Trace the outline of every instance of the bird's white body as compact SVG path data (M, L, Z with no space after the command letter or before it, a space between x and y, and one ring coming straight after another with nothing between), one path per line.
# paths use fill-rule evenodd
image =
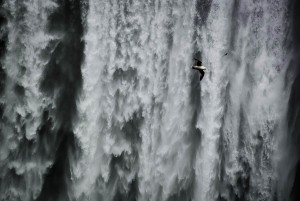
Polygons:
M207 70L205 66L192 66L192 68L200 70Z

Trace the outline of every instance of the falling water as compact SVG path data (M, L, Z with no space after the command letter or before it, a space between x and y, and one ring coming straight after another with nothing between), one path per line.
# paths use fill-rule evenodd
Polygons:
M106 1L94 0L0 0L0 141L0 200L45 201L91 200L116 201L174 201L296 201L299 176L297 170L299 158L298 149L299 118L298 113L298 50L297 25L300 21L296 14L297 2L290 0L253 0L249 1L229 0L149 0L145 1L115 0ZM190 68L195 56L202 60L208 70L203 80L199 81L199 75Z

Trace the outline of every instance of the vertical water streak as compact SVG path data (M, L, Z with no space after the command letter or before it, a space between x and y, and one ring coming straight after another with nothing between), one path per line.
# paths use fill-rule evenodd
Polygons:
M45 173L46 169L51 163L49 160L49 153L43 154L45 150L40 137L40 127L43 121L42 117L45 108L47 108L51 101L44 97L39 90L39 83L44 65L44 61L40 55L50 39L45 32L46 21L50 10L56 6L50 1L43 3L28 1L6 1L1 4L1 13L5 18L0 20L6 24L6 29L2 27L1 32L1 36L4 43L1 43L1 49L2 53L1 57L2 70L1 75L5 74L5 79L0 81L2 82L1 103L1 146L1 154L0 199L14 199L31 200L36 198L40 192L43 181L42 175Z
M52 41L48 44L47 51L49 59L46 64L40 86L41 91L47 96L53 99L54 104L50 111L52 113L51 118L54 122L53 129L48 135L52 135L55 145L52 150L54 155L53 164L48 170L44 181L42 190L37 200L43 201L48 200L66 201L74 199L74 193L72 183L74 179L72 166L79 158L81 151L73 132L73 125L76 124L77 110L77 106L76 102L82 86L82 80L81 67L84 57L84 42L82 38L84 31L84 19L86 8L86 1L61 0L63 1L56 1L57 5L56 9L51 14L48 19L47 30L49 35L53 36Z
M217 151L217 144L222 123L222 117L224 114L224 104L226 101L224 94L226 90L227 83L226 70L227 72L226 64L224 65L223 55L226 50L229 30L228 24L230 24L229 14L232 8L232 1L212 1L210 7L210 11L205 21L205 25L201 27L197 34L201 35L198 47L202 55L202 60L204 64L208 68L205 79L201 84L201 103L202 107L197 122L197 126L201 131L202 135L200 148L197 153L196 164L196 187L194 196L201 200L216 200L215 174L219 158Z

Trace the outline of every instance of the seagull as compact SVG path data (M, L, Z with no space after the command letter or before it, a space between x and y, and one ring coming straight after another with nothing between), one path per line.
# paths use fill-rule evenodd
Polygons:
M200 81L203 79L205 72L203 71L207 70L206 67L205 68L202 64L202 61L198 60L199 59L194 58L195 61L193 65L192 64L192 69L199 70L200 74Z

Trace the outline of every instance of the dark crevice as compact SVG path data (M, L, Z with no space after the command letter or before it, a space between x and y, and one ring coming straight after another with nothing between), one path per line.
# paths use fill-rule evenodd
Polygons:
M218 196L217 201L226 201L226 197L225 199L222 195L224 191L228 191L227 186L228 185L226 182L227 177L225 167L226 169L227 156L229 156L229 147L230 145L227 139L227 135L231 135L225 132L231 132L224 129L225 121L226 120L230 105L231 105L230 98L230 89L231 87L230 82L226 85L226 89L224 95L224 100L227 100L224 110L224 114L221 121L222 125L220 129L220 137L217 144L219 157L219 165L216 172L216 188L218 192Z
M190 179L189 183L186 188L180 189L174 194L170 196L167 200L168 201L190 201L194 200L194 191L195 183L194 185L195 180L194 179ZM182 184L180 184L180 180L179 182L177 178L177 182L176 186L182 186ZM193 171L193 175L192 173L191 178L195 178L195 174Z
M49 154L51 148L55 156L52 166L47 171L40 195L36 200L43 201L64 201L73 200L72 195L71 183L72 175L72 164L78 160L81 154L80 148L76 138L72 130L72 126L76 121L77 109L76 102L82 87L81 65L84 58L84 42L82 39L84 32L84 23L82 19L86 14L82 13L82 9L87 9L87 1L83 0L79 1L67 0L57 0L58 8L48 17L48 33L57 37L57 39L50 42L48 46L41 55L42 59L49 60L45 68L40 85L41 91L54 99L55 103L54 115L53 120L55 129L51 129L49 124L44 124L40 129L40 140L45 146L41 151ZM44 119L49 119L49 112L44 113ZM49 135L52 137L49 142L45 142ZM47 146L50 141L54 146Z
M5 90L6 74L3 65L4 56L5 56L7 50L8 36L7 23L8 21L5 10L3 7L5 0L0 0L0 98L2 98ZM7 186L7 182L12 182L12 176L9 174L7 174L3 171L7 171L7 168L4 168L8 161L2 157L2 159L0 163L0 172L1 170L0 179L0 199L13 200L21 200L18 198L13 198L8 196L10 196L7 192L7 195L3 195L3 188L5 185L7 189L9 186L9 183ZM5 107L5 102L4 104L1 100L0 105L0 146L4 148L6 142L5 137L6 133L3 130L3 126L1 125L5 123L4 113ZM3 154L2 152L1 155Z
M114 71L113 76L114 81L118 81L118 80L122 81L126 81L131 82L132 80L135 84L136 83L138 82L137 77L137 69L135 69L130 67L126 70L121 69L123 68L119 68Z
M239 24L238 19L238 15L240 7L240 1L238 0L234 0L231 17L230 33L230 37L229 44L230 42L229 49L231 51L235 48L236 36L238 29Z
M295 157L290 158L294 158L295 162L291 161L290 164L296 164L292 168L292 173L288 179L294 181L293 184L290 195L290 201L300 201L300 164L299 160L300 152L300 90L299 92L300 86L300 11L299 13L300 7L300 1L296 0L290 0L290 6L292 21L293 54L293 58L291 62L291 67L294 69L295 79L292 85L291 92L289 99L288 112L288 126L289 130L288 135L288 154Z
M58 147L55 153L55 160L52 166L48 170L45 176L45 181L40 195L37 200L40 201L47 201L47 200L51 201L55 200L56 201L64 201L73 200L68 196L73 194L68 187L71 185L71 163L79 159L80 153L78 146L77 141L73 133L68 133L62 130L58 131L59 137L55 143Z
M212 1L213 0L197 0L196 5L196 15L194 19L194 22L195 26L202 26L206 24L207 19L210 12Z
M247 158L244 154L246 151L246 147L247 147L245 139L247 133L251 133L249 131L249 126L243 110L241 106L240 111L240 123L238 133L239 134L238 139L238 146L237 148L239 153L238 156L238 163L240 167L240 168L235 174L236 182L229 191L234 201L242 201L246 200L246 198L249 192L250 185L250 181L251 167L249 162Z
M114 197L113 201L137 201L138 199L138 191L139 193L138 184L138 177L136 176L134 180L133 179L129 185L129 191L124 193L123 193L119 191L117 191Z
M5 72L3 68L3 62L4 56L6 52L8 39L8 35L7 24L8 20L6 14L4 13L6 13L3 7L4 0L0 0L0 97L3 93L5 88L5 84L6 76ZM0 115L1 117L1 112Z
M112 132L115 136L116 140L121 139L126 141L126 143L129 143L131 147L131 152L123 151L120 155L116 155L112 154L111 159L109 166L110 168L109 179L106 183L100 175L97 179L96 188L100 188L104 186L106 191L110 191L110 194L113 195L112 200L115 201L134 201L138 200L139 192L138 184L139 184L138 178L139 158L139 152L141 144L140 127L144 120L141 114L141 111L137 111L137 112L133 114L132 118L125 122L120 130L121 125L116 125ZM96 196L98 200L104 200L102 192L96 192L95 196ZM135 175L131 181L127 181L127 176L134 173Z

